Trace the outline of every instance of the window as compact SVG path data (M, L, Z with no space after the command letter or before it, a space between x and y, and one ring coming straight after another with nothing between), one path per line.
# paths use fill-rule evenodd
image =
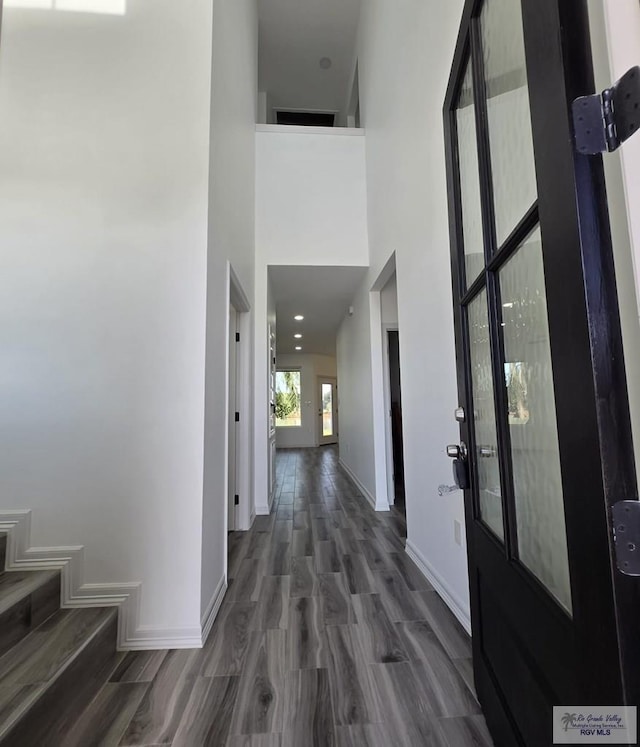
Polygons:
M276 427L301 427L301 375L299 370L278 370L276 374L276 399L275 403L276 413Z

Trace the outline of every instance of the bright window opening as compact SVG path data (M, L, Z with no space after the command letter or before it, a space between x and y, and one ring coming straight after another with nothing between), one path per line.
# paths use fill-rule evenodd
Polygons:
M276 374L276 395L275 399L276 421L276 427L301 427L301 375L299 370L279 370Z
M333 436L333 386L330 384L322 384L322 406L323 428L323 437L329 437Z

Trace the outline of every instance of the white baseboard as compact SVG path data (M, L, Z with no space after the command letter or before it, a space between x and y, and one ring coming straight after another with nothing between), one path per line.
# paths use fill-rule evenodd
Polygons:
M220 580L211 600L201 620L201 645L204 646L215 621L227 589L227 583L224 575Z
M339 458L338 464L347 474L367 500L375 511L380 512L389 511L390 508L387 502L378 504L375 497L371 493L364 485L353 471Z
M0 531L8 534L6 561L6 570L59 570L61 574L61 608L115 606L119 608L117 645L119 650L136 650L178 648L200 648L203 644L203 628L173 629L159 629L139 625L141 584L137 582L87 584L84 580L84 546L30 547L31 525L31 510L0 510ZM217 612L213 598L206 622L211 626ZM219 602L225 596L222 591Z
M201 631L198 627L178 629L164 629L147 626L139 626L136 631L135 637L118 646L119 651L131 651L173 649L202 649L202 638Z
M132 636L119 646L119 650L146 650L169 649L198 649L204 646L216 619L227 589L226 579L222 577L219 582L205 612L202 616L200 628L164 629L147 626L138 626Z
M275 489L271 494L267 496L267 504L257 504L255 507L254 517L261 515L270 515L273 506L275 495Z
M428 561L424 557L420 551L407 539L406 546L406 553L417 566L422 573L427 579L469 635L471 635L471 626L470 611L468 605L463 603L455 593L451 592L443 578L436 572Z

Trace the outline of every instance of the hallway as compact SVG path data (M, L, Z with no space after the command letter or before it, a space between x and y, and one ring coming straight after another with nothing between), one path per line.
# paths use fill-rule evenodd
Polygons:
M277 459L277 491L272 515L257 517L251 532L230 534L230 587L205 649L198 651L138 652L125 655L108 683L66 739L53 742L68 745L158 745L250 747L307 747L323 745L371 747L492 745L472 691L470 640L403 550L404 521L399 514L375 514L337 465L337 447L279 451Z

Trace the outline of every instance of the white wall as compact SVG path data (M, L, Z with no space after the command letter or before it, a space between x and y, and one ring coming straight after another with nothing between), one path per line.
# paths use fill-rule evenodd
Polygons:
M398 320L398 311L397 282L395 272L388 282L384 286L380 292L381 316L383 324L397 324Z
M451 464L443 449L460 438L452 412L457 407L442 109L463 2L425 3L421 0L405 0L401 4L375 0L363 4L358 53L362 118L366 132L369 233L372 270L354 304L358 313L343 323L338 342L338 363L341 386L341 456L370 490L380 481L376 477L369 416L361 423L360 407L373 409L371 388L380 374L373 367L363 337L376 312L369 293L390 256L395 250L403 396L403 418L406 496L410 547L460 618L467 621L469 612L466 549L454 542L454 520L464 521L462 495L459 491L441 499L437 492L438 484L451 482ZM350 419L345 411L348 391L355 397Z
M86 545L86 582L142 581L140 620L148 637L199 635L204 404L205 312L211 51L211 0L190 0L186 9L171 0L128 0L124 15L4 8L0 54L0 344L3 361L0 390L0 507L33 509L32 545Z
M318 413L320 406L320 399L318 385L318 377L328 377L333 378L337 377L336 359L331 356L298 353L300 354L281 355L277 357L277 369L299 369L301 373L301 427L280 427L276 429L276 443L278 448L303 447L315 447L319 445L319 438Z
M255 185L256 207L255 237L256 245L255 283L254 456L254 488L256 511L268 512L266 488L268 472L268 428L265 415L268 411L267 385L268 370L267 333L269 320L275 325L275 300L268 287L268 265L365 266L369 263L366 184L365 141L362 131L321 128L302 128L257 125L256 130L256 178Z
M616 269L616 277L622 329L630 408L637 469L640 468L640 325L638 316L640 305L640 182L637 177L640 170L640 140L636 134L618 150L604 157L605 174ZM640 63L640 5L632 0L590 0L589 9L596 85L597 91L608 87L631 67Z
M371 346L369 277L366 277L352 302L353 315L346 317L337 334L336 350L339 390L340 435L339 444L340 461L358 480L362 488L375 500L376 495L371 354Z
M213 7L213 56L212 63L209 180L209 220L207 266L207 330L204 493L202 532L202 586L201 615L205 615L213 602L223 576L227 550L226 541L228 438L228 338L229 282L226 264L230 261L246 296L253 300L255 243L254 221L255 203L255 124L257 113L257 56L258 28L256 0L215 0ZM249 412L243 412L239 428L253 428ZM242 495L240 500L253 503L253 495Z
M352 129L291 127L268 125L256 127L256 235L258 260L266 260L267 264L368 265L365 141L362 131Z

